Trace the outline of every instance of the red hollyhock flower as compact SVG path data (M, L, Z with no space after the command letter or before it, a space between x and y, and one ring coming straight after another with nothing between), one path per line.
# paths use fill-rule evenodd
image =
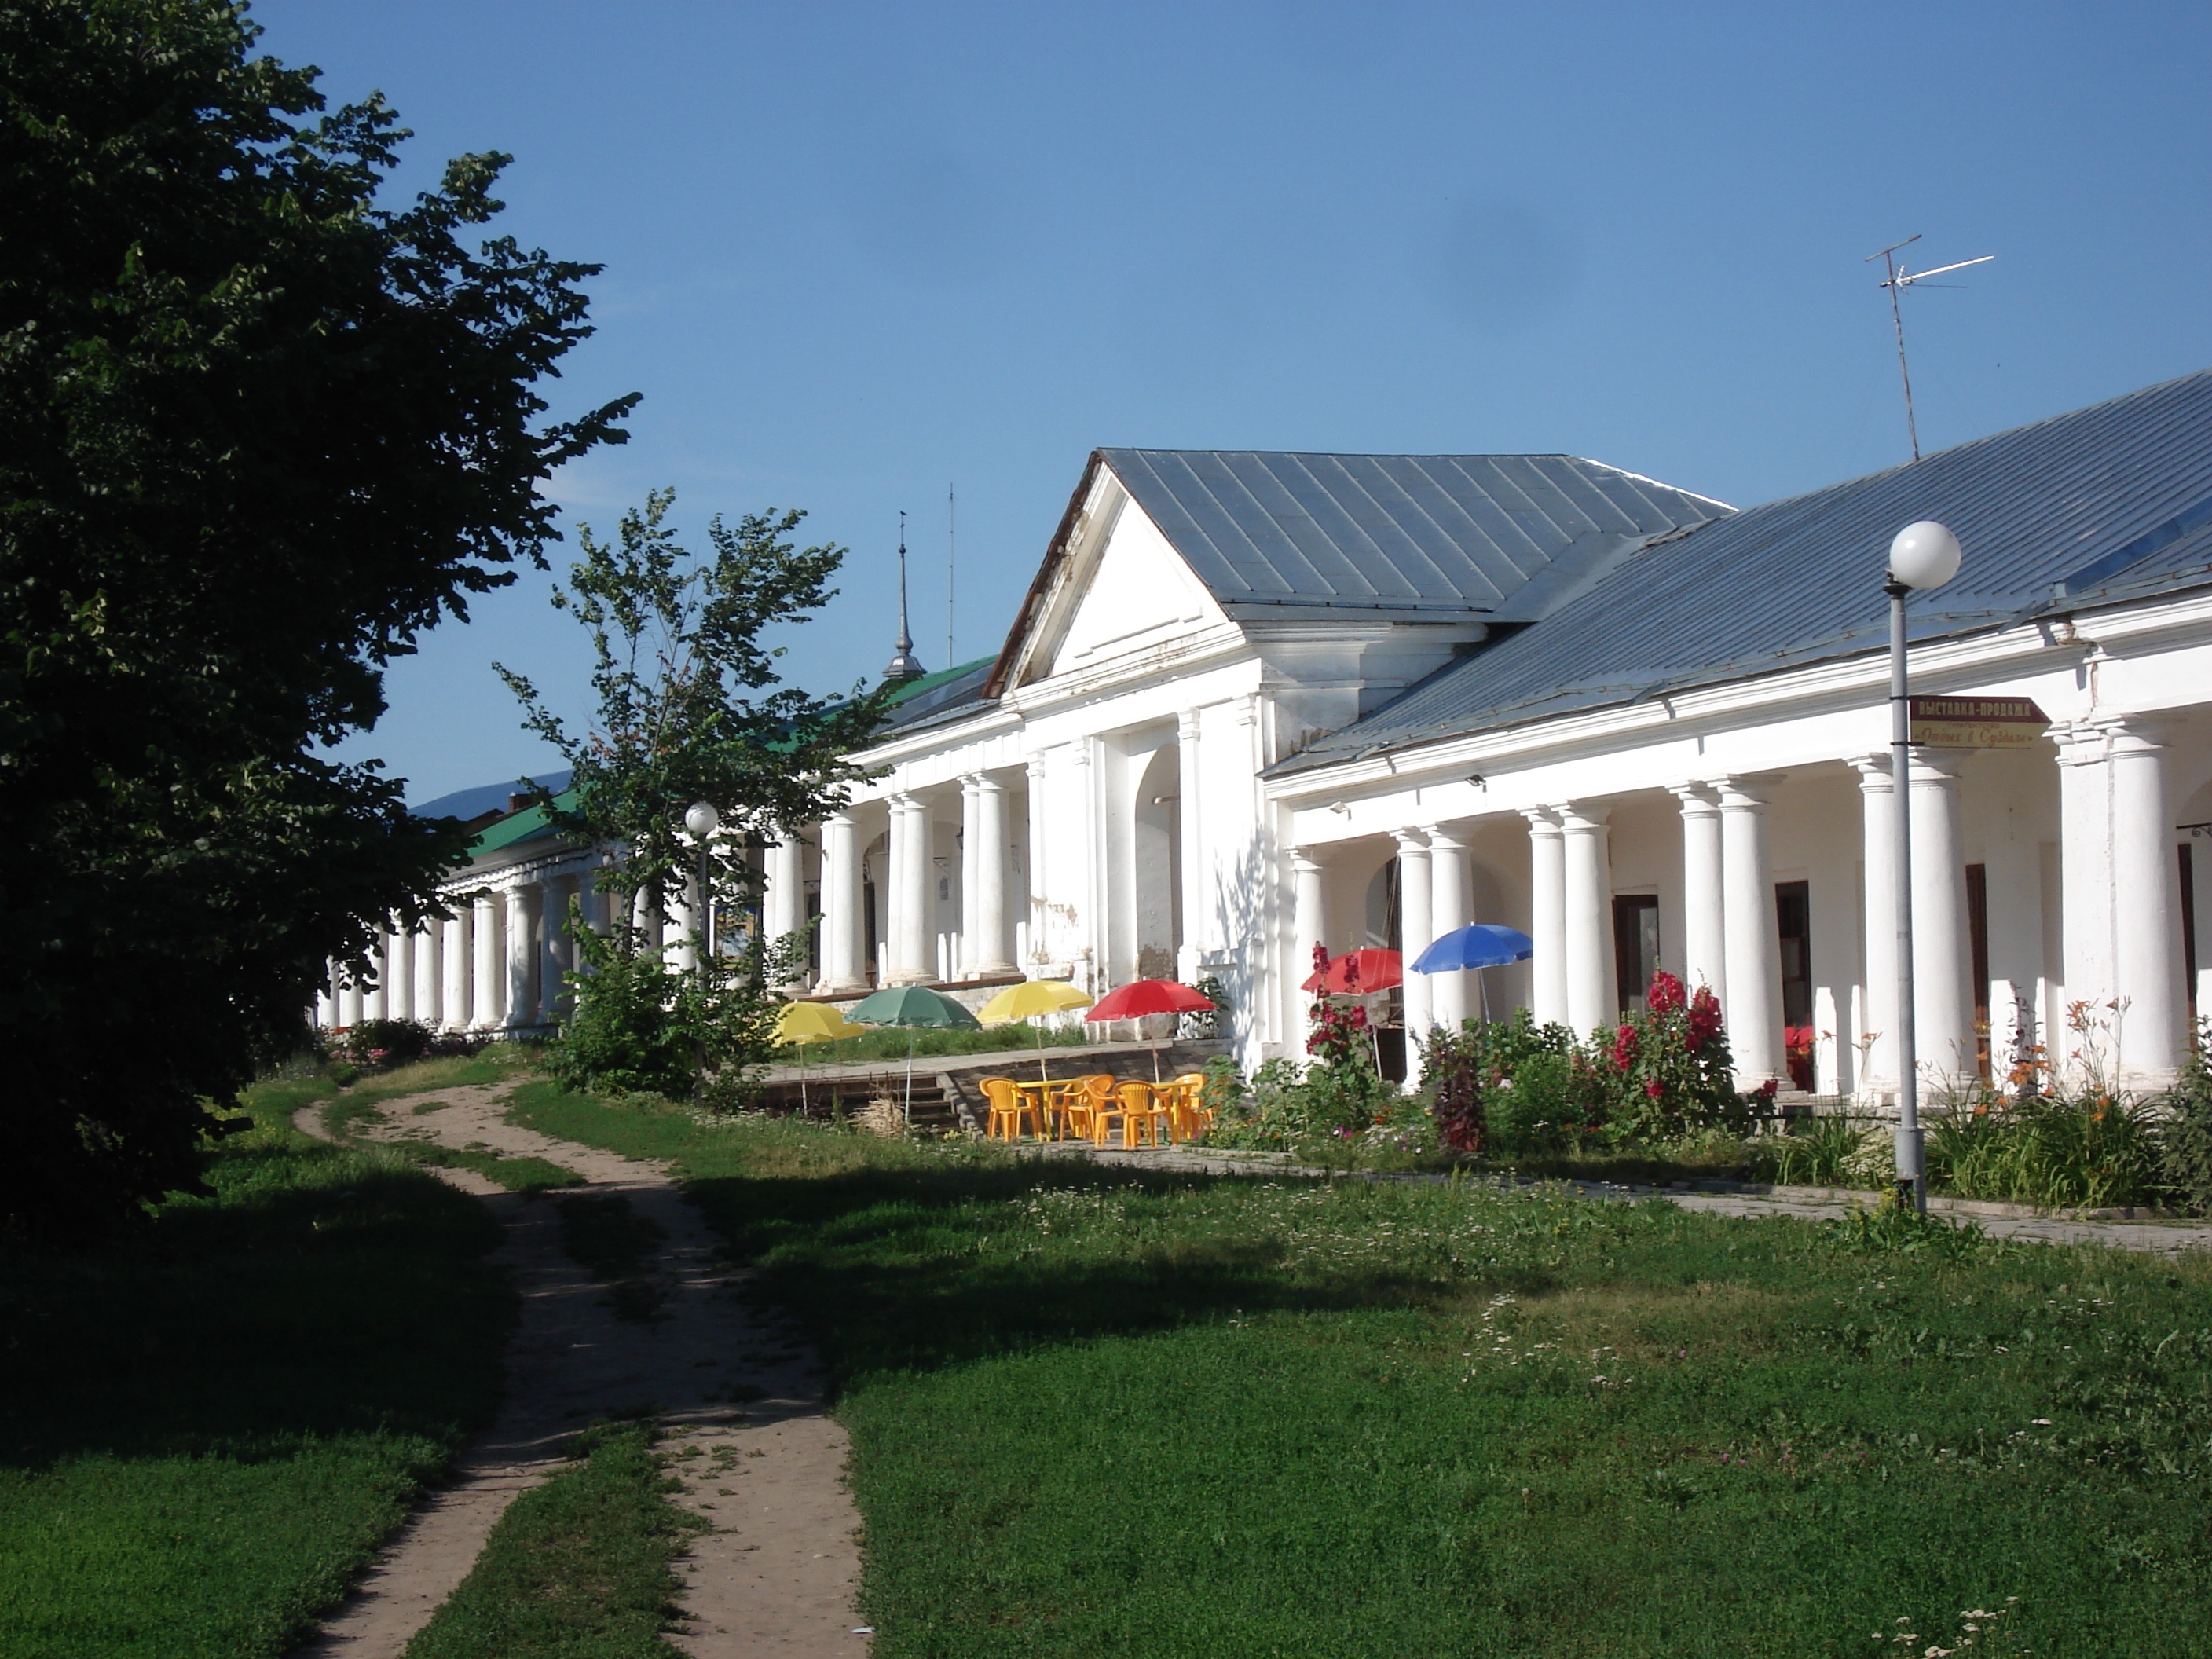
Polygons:
M1654 1079L1644 1085L1644 1091L1649 1097L1655 1100L1661 1099L1664 1091L1662 1083Z
M1655 972L1647 994L1647 1006L1654 1015L1667 1015L1684 1007L1685 988L1681 980L1663 970Z
M1636 1028L1632 1024L1624 1024L1619 1026L1612 1051L1613 1062L1618 1071L1626 1073L1633 1067L1638 1054L1640 1042Z
M1689 1004L1686 1040L1692 1052L1698 1051L1721 1030L1723 1022L1721 1007L1717 999L1708 988L1699 987Z

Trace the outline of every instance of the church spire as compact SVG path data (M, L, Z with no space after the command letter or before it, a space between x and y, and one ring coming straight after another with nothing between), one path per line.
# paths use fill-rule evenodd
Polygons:
M899 684L922 678L927 672L913 653L908 623L907 581L907 552L904 536L906 514L902 509L898 550L900 611L900 624L893 658L881 676L886 684Z

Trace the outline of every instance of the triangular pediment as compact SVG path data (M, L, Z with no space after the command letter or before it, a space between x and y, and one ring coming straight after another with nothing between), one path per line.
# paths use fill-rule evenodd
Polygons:
M1025 684L1063 674L1104 670L1115 660L1146 661L1203 633L1235 627L1184 559L1142 507L1135 503L1108 468L1094 468L1084 510L1073 519L1057 569L1017 651L1009 684Z

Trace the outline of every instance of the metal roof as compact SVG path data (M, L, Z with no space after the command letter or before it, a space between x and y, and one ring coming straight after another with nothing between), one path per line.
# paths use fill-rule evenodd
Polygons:
M1887 606L1879 592L1889 539L1909 521L1938 519L1959 534L1966 562L1951 585L1908 602L1912 636L1925 639L1972 633L2042 614L2212 580L2212 371L2204 371L1804 495L1744 510L1636 551L1557 613L1448 665L1367 718L1279 763L1272 771L1289 774L1367 754L1883 647Z
M521 781L471 787L409 808L413 816L426 817L448 816L465 821L497 808L503 808L509 796L523 788ZM558 793L567 787L572 771L566 769L536 775L527 781Z
M1612 559L1651 538L1728 513L1724 504L1591 461L1565 455L1365 455L1258 452L1103 449L1099 455L1234 619L1264 620L1296 609L1476 611L1499 620L1533 620Z
M956 712L963 712L981 700L981 689L995 659L988 657L915 679L894 696L894 708L877 736L929 725Z

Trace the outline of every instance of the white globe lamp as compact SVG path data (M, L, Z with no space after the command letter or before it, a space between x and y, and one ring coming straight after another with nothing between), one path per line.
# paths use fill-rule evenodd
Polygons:
M1960 566L1962 553L1958 539L1948 527L1937 521L1923 520L1909 525L1895 535L1889 549L1889 574L1892 580L1912 589L1923 591L1942 586L1955 576Z
M690 805L685 813L684 823L687 829L694 836L702 840L712 836L719 825L720 820L718 810L710 802L700 801Z

